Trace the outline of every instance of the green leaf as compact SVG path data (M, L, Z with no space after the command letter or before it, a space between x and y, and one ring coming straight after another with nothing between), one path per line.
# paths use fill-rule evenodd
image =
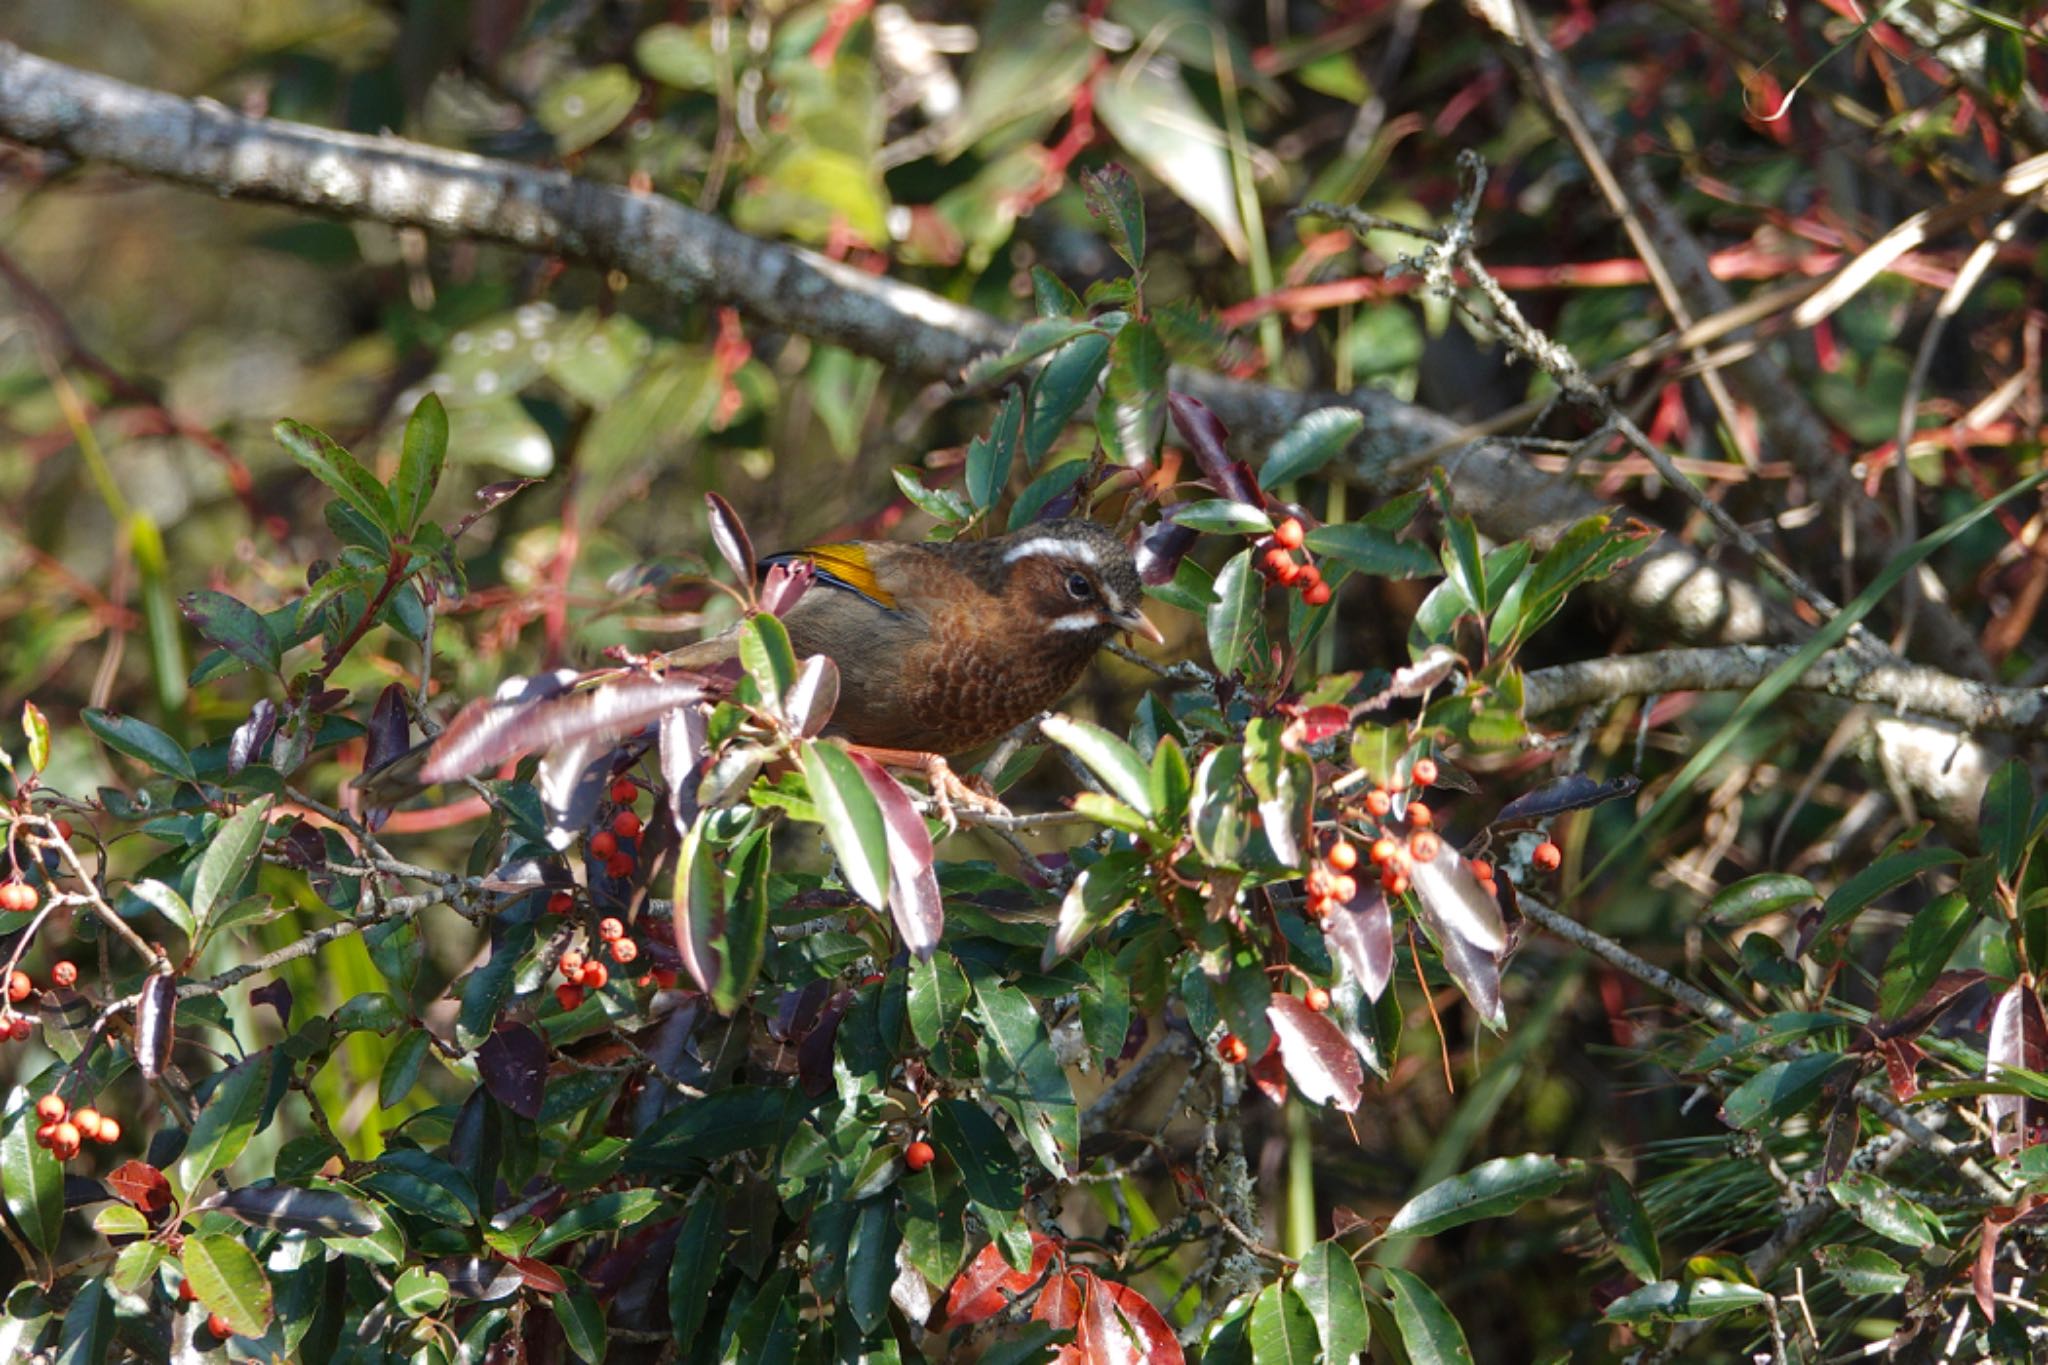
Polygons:
M202 934L215 911L238 897L240 888L260 857L270 800L266 797L244 807L221 825L200 860L195 879L191 909L194 921Z
M1307 1307L1296 1293L1281 1283L1271 1283L1260 1292L1252 1309L1248 1335L1256 1365L1315 1365L1326 1357L1319 1354L1317 1326Z
M448 1278L443 1274L419 1265L406 1267L391 1287L393 1300L399 1311L409 1317L420 1317L437 1311L447 1303L450 1295Z
M1114 338L1097 426L1113 459L1130 467L1140 467L1151 461L1159 450L1167 419L1167 360L1165 350L1153 323L1127 323Z
M1034 378L1024 425L1023 444L1027 468L1034 471L1054 448L1070 420L1091 395L1107 363L1113 339L1104 332L1091 330L1056 350Z
M1233 556L1218 574L1215 585L1216 601L1207 612L1206 631L1213 662L1219 673L1236 673L1244 663L1261 625L1263 610L1263 579L1252 566L1252 550L1246 548Z
M1148 818L1154 813L1149 770L1133 748L1124 740L1098 725L1054 713L1041 723L1041 729L1050 739L1068 749L1119 799Z
M602 1365L606 1357L606 1326L602 1307L588 1289L576 1288L566 1293L555 1295L550 1302L568 1345L575 1354L590 1365Z
M766 704L779 714L785 697L795 682L797 674L797 659L786 627L779 618L764 612L749 616L742 622L739 637L739 655L741 663L760 691Z
M114 1302L107 1285L96 1279L88 1279L71 1302L63 1319L54 1365L101 1365L112 1357L115 1334Z
M1736 1128L1753 1129L1777 1122L1805 1109L1818 1095L1830 1072L1844 1060L1838 1053L1816 1052L1770 1065L1728 1094L1720 1112L1723 1120Z
M1343 451L1364 427L1364 415L1353 407L1327 407L1308 412L1294 422L1272 445L1258 475L1260 488L1269 490L1316 472Z
M46 718L41 710L31 701L24 700L21 723L26 743L26 754L32 770L40 774L46 767L50 756L50 729Z
M1718 891L1706 907L1706 916L1710 921L1723 924L1744 924L1768 914L1784 911L1819 897L1816 890L1806 878L1784 873L1760 873L1740 880Z
M1070 317L1080 313L1083 308L1082 302L1064 282L1042 265L1034 265L1031 269L1035 310L1040 318L1057 318Z
M990 432L971 440L966 457L965 481L970 502L975 509L984 510L994 505L1007 487L1021 431L1024 407L1022 392L1013 390L1000 408Z
M724 1250L723 1193L715 1184L705 1184L698 1189L683 1220L667 1281L673 1338L679 1347L687 1347L693 1342L713 1301L713 1291L721 1270Z
M1322 1359L1341 1362L1363 1353L1370 1341L1370 1326L1361 1282L1355 1264L1341 1246L1331 1240L1317 1243L1303 1257L1292 1284L1313 1321L1322 1345Z
M1815 1262L1833 1276L1845 1292L1854 1296L1889 1295L1901 1292L1907 1287L1910 1277L1897 1261L1876 1248L1834 1244L1817 1248L1814 1254Z
M1059 317L1036 319L1020 328L1006 349L966 368L960 381L962 388L988 389L1023 371L1039 358L1089 333L1100 334L1103 329L1094 323ZM998 430L1017 419L1013 417L997 421Z
M871 1199L860 1206L849 1247L847 1273L847 1300L855 1322L864 1333L875 1334L886 1324L890 1305L890 1290L897 1274L897 1249L902 1239L894 1217L893 1200Z
M891 471L900 492L921 511L945 525L958 525L966 522L972 517L972 510L964 498L947 488L926 488L918 471L914 466L897 466Z
M2010 883L2020 867L2031 831L2032 795L2028 770L2016 758L2001 766L1990 778L1981 804L1982 848L1995 860L2000 876Z
M846 751L833 742L806 741L799 747L799 762L825 831L850 889L878 912L886 910L889 870L886 832L878 802Z
M1606 1321L1626 1323L1703 1320L1759 1306L1770 1296L1757 1286L1707 1277L1686 1282L1662 1280L1644 1286L1612 1302L1603 1316Z
M554 1217L528 1247L526 1255L538 1257L560 1245L599 1233L626 1229L652 1215L665 1203L664 1196L656 1189L641 1187L611 1192L582 1200Z
M1415 1274L1395 1267L1381 1267L1392 1295L1392 1312L1397 1332L1412 1365L1473 1365L1473 1358L1460 1326L1437 1295Z
M1087 954L1083 964L1090 986L1079 994L1084 1040L1099 1059L1106 1062L1120 1054L1128 1035L1132 1016L1130 973L1120 967L1115 957L1101 947L1093 947Z
M266 1331L273 1316L273 1296L270 1281L253 1254L237 1237L217 1234L187 1237L179 1259L202 1307L225 1318L238 1336L259 1337Z
M1961 855L1950 849L1929 846L1911 849L1883 857L1859 871L1835 890L1823 904L1821 922L1815 936L1823 936L1852 919L1877 898L1934 868L1961 861Z
M1245 261L1249 249L1225 136L1188 87L1176 62L1142 54L1094 80L1096 116L1121 146L1209 222L1236 260Z
M1332 559L1358 572L1379 577L1408 578L1431 576L1440 572L1440 566L1426 548L1416 543L1397 540L1393 533L1360 523L1349 522L1315 528L1305 533L1304 544L1312 553Z
M535 110L535 118L544 129L554 136L557 151L565 155L578 152L603 139L627 119L640 98L639 82L624 64L610 64L587 69L572 69L572 73L549 84L542 93Z
M195 590L179 599L182 612L204 638L237 659L259 669L273 673L280 671L281 652L278 642L261 614L232 596L212 590Z
M978 1203L1004 1211L1020 1209L1024 1193L1023 1174L1015 1152L995 1120L971 1099L949 1098L938 1101L930 1110L930 1129L934 1145L960 1175L969 1197Z
M1269 515L1262 509L1234 499L1216 498L1177 505L1171 510L1173 523L1201 532L1217 534L1263 534L1271 531L1274 525Z
M1885 966L1878 998L1878 1012L1881 1018L1895 1019L1906 1013L1929 991L1980 919L1965 893L1958 891L1942 895L1914 914L1905 933L1895 944Z
M921 1047L935 1049L958 1021L967 1003L969 987L957 961L941 953L927 958L911 956L906 1009L913 1035Z
M662 22L642 31L635 43L635 60L639 67L655 80L679 89L702 91L716 91L720 71L726 60L719 56L711 39L709 23L690 26Z
M418 1083L419 1075L432 1041L431 1035L424 1029L415 1028L406 1030L386 1058L379 1077L378 1096L380 1107L388 1110L400 1104Z
M1583 1165L1545 1154L1528 1154L1516 1157L1497 1158L1430 1187L1404 1204L1388 1225L1387 1235L1429 1236L1478 1219L1505 1215L1531 1200L1553 1196Z
M1028 997L1016 987L1005 983L987 968L970 962L968 969L981 1028L977 1050L987 1095L1008 1110L1034 1153L1053 1176L1064 1179L1079 1150L1079 1113L1067 1075L1057 1059L1046 1025Z
M196 781L196 774L189 756L179 744L160 729L134 717L118 715L96 708L88 708L81 713L89 729L111 748L143 763L152 769L187 781Z
M392 488L399 529L409 535L418 527L443 473L448 445L448 417L440 398L429 390L417 403L404 432L398 470Z
M1646 1283L1655 1281L1661 1273L1661 1257L1654 1228L1647 1211L1626 1179L1611 1168L1603 1168L1599 1174L1594 1204L1597 1220L1613 1246L1619 1261L1625 1269Z
M1123 166L1111 162L1097 170L1084 172L1082 178L1085 202L1090 213L1104 229L1112 248L1134 271L1142 268L1146 247L1146 234L1142 198L1134 178Z
M1873 1231L1884 1237L1916 1247L1930 1246L1942 1238L1941 1225L1932 1213L1875 1175L1864 1171L1852 1170L1828 1186L1829 1192L1846 1211Z
M1088 470L1089 462L1081 458L1062 462L1034 478L1017 497L1007 520L1007 530L1016 531L1035 522L1046 506L1072 488Z
M181 1155L167 1175L180 1199L189 1198L206 1178L230 1166L246 1145L266 1105L275 1055L269 1048L239 1061L219 1078L194 1122Z
M375 477L346 450L312 426L286 418L272 428L277 438L299 465L318 479L387 538L399 532L389 495Z
M46 1091L14 1090L15 1109L6 1117L4 1134L0 1134L0 1187L4 1187L5 1204L14 1221L36 1248L47 1255L54 1253L59 1238L64 1210L62 1165L33 1139L39 1120L32 1106Z

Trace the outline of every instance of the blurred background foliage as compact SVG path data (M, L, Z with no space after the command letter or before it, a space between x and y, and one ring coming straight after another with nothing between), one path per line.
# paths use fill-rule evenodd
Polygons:
M1122 272L1083 204L1078 171L1116 158L1144 176L1152 238L1147 288L1179 357L1292 388L1376 385L1460 419L1482 419L1550 390L1409 278L1382 277L1408 245L1290 221L1287 209L1321 198L1428 225L1450 206L1460 150L1491 164L1481 250L1528 312L1591 369L1654 339L1667 325L1621 232L1485 27L1458 5L1415 0L857 5L636 3L632 0L9 0L0 35L44 56L257 113L430 142L632 185L1012 319L1029 316L1034 265L1081 291ZM988 412L894 377L881 363L562 262L370 224L339 223L0 152L0 716L32 696L58 725L54 785L82 792L127 776L75 720L89 704L143 714L188 743L216 737L251 698L186 687L195 644L174 599L213 585L269 610L303 591L303 565L332 550L304 477L268 434L282 414L320 426L387 474L417 396L437 391L453 420L444 519L489 482L542 478L464 539L469 591L438 618L435 685L447 709L513 673L719 625L716 600L623 592L636 566L701 564L704 490L730 498L764 549L850 533L913 535L922 525L891 469L943 486ZM1862 40L1848 6L1664 3L1557 5L1550 35L1739 292L1809 276L1991 161L2044 67L2040 39L1986 26L1995 86L1972 91ZM1530 1149L1631 1159L1693 1175L1652 1207L1730 1236L1772 1193L1758 1169L1731 1165L1728 1189L1697 1184L1728 1131L1645 1046L1643 988L1539 938L1508 973L1510 1033L1484 1036L1446 991L1441 1062L1424 1000L1409 997L1409 1044L1354 1122L1295 1134L1257 1099L1246 1112L1276 1240L1292 1168L1322 1203L1373 1215L1482 1156ZM1768 953L1703 942L1692 917L1715 885L1772 866L1816 875L1884 844L1903 820L1870 813L1870 777L1820 762L1829 727L1787 710L1747 733L1718 790L1571 908L1642 951L1709 961L1738 993L1768 980ZM2040 451L2043 245L2031 230L2005 247L1934 361L1918 416L1945 434L1910 451L1929 518L1955 514ZM1530 1214L1413 1246L1485 1360L1592 1350L1587 1303L1622 1283L1582 1226ZM1775 344L1827 418L1839 458L1873 481L1887 468L1918 331L1961 253L1943 246L1866 289L1828 323ZM1744 519L1814 517L1782 456L1732 464L1701 392L1664 372L1622 396L1659 441L1695 460ZM2002 626L1993 657L2009 681L2040 682L2039 569L2011 522L1989 525L1947 566L1959 611ZM1669 767L1733 702L1697 699L1614 710L1572 743L1594 772ZM1399 664L1416 588L1352 583L1325 669ZM1642 646L1624 623L1578 604L1528 662ZM1687 510L1626 458L1582 468L1598 490L1689 529ZM334 679L361 703L418 665L410 646L382 631ZM333 1082L339 1098L375 1083L383 1040L358 1033ZM327 974L297 969L302 1009L350 996L347 948ZM1627 809L1568 818L1568 861L1627 826ZM447 976L466 966L474 937L450 915L429 935ZM365 1152L408 1110L341 1103ZM1476 765L1503 788L1551 756L1536 751ZM1334 520L1359 496L1335 480L1300 492ZM1975 404L2017 382L1999 420L1952 432ZM1084 423L1062 436L1054 460L1087 460L1096 440ZM1114 716L1125 666L1105 660L1092 685ZM331 791L361 758L344 746L319 785ZM1932 24L1968 23L1967 6L1929 4ZM1760 118L1810 75L1783 119ZM1168 632L1199 651L1198 622Z

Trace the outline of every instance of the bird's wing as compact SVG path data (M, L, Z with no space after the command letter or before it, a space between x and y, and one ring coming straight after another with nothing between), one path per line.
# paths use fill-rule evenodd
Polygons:
M869 558L866 545L860 542L847 542L813 546L765 557L760 563L765 567L802 560L808 562L817 573L819 581L844 590L852 591L886 609L895 610L897 605L895 595L882 585Z

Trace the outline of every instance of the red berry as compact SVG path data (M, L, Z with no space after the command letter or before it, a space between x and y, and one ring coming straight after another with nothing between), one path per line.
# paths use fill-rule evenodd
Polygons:
M1393 862L1399 850L1399 846L1393 838L1384 836L1374 841L1370 851L1370 858L1375 865L1384 867Z
M550 895L546 904L546 912L553 915L567 915L573 912L575 905L575 898L571 892L564 890L557 890Z
M610 789L610 798L615 805L630 806L636 801L639 789L632 780L623 777L615 780Z
M1241 1064L1249 1058L1248 1045L1233 1033L1226 1033L1219 1042L1217 1049L1219 1057L1227 1063Z
M100 1119L97 1141L104 1145L108 1145L118 1142L122 1134L122 1129L118 1120L110 1116L102 1115Z
M1263 558L1264 567L1268 575L1283 582L1290 581L1299 573L1299 567L1286 549L1276 546L1267 551Z
M1329 992L1325 988L1318 986L1311 986L1305 993L1304 1002L1311 1011L1320 1013L1328 1009L1330 1002Z
M1328 917L1335 903L1334 898L1326 894L1315 894L1310 897L1305 906L1308 917L1318 922Z
M1340 838L1332 844L1326 855L1327 865L1339 872L1348 872L1357 866L1358 856L1355 847L1347 841Z
M38 1145L46 1149L51 1148L59 1122L54 1120L39 1125L35 1134L35 1139Z
M180 1300L187 1302L196 1301L197 1295L189 1278L180 1282L177 1293Z
M36 1103L35 1110L37 1116L45 1122L51 1123L60 1122L67 1116L68 1106L65 1100L59 1095L53 1093L42 1096Z
M1439 776L1438 767L1434 760L1427 757L1416 759L1410 774L1415 785L1425 787L1433 785Z
M601 941L608 942L616 941L624 936L625 930L621 921L615 917L608 916L601 919L598 926L598 936Z
M603 860L611 858L618 850L618 842L616 836L609 830L602 830L590 837L588 841L588 853L592 858Z
M1410 836L1409 849L1412 857L1418 862L1432 862L1441 850L1441 839L1429 830L1418 830Z
M558 963L559 969L566 978L574 980L580 975L587 959L585 954L579 950L571 949L563 953Z
M1367 793L1364 802L1367 812L1377 819L1386 817L1391 812L1391 795L1383 788L1377 787Z
M1419 829L1428 829L1433 823L1433 813L1428 806L1420 802L1410 802L1408 809L1408 819L1412 826Z
M609 971L603 962L592 961L584 966L579 979L582 986L588 989L595 990L604 988L609 983Z
M8 1035L15 1041L25 1041L31 1036L34 1026L26 1016L17 1015L8 1024Z
M1274 529L1273 536L1279 545L1291 550L1300 548L1304 540L1304 529L1298 519L1290 517L1283 521Z
M54 984L59 987L70 987L76 984L78 974L76 965L67 960L58 962L52 966L51 977Z
M936 1158L935 1149L927 1142L919 1140L909 1144L905 1151L904 1159L906 1167L913 1172L921 1172L930 1166Z
M10 975L8 982L8 999L14 1003L19 1003L27 999L34 989L32 981L26 972L16 969Z
M207 1328L215 1337L225 1340L234 1334L231 1324L223 1317L216 1313L209 1313L207 1320Z
M63 840L68 842L73 836L73 827L68 820L60 817L54 822L57 832Z
M1339 875L1333 881L1330 892L1332 899L1338 903L1347 904L1356 898L1358 891L1356 880L1348 875Z
M1308 585L1302 592L1302 598L1305 604L1312 607L1318 607L1326 604L1331 600L1332 594L1331 587L1325 582L1317 581Z
M1493 869L1489 861L1478 859L1471 859L1468 864L1475 877L1482 882L1493 881Z
M614 961L621 965L629 964L636 960L639 953L637 943L630 939L621 938L611 943L610 950Z
M1498 900L1499 895L1496 881L1491 878L1481 878L1479 883L1483 891L1491 897Z
M1546 840L1538 845L1532 855L1532 863L1538 869L1545 872L1556 871L1561 865L1562 857L1560 848L1553 842Z
M656 986L664 990L674 988L678 980L678 973L672 969L657 967L651 974L654 978Z
M83 1138L97 1140L101 1129L102 1117L96 1109L88 1107L76 1110L69 1120Z
M622 810L615 815L612 822L612 831L620 840L633 840L638 838L643 828L640 818L631 810Z
M557 986L555 993L559 1006L565 1011L571 1011L579 1007L584 1001L585 993L582 986L566 982Z
M1317 584L1323 581L1319 566L1312 559L1301 565L1301 579L1305 586Z
M60 1162L69 1160L77 1154L80 1148L82 1139L79 1128L70 1122L60 1122L55 1125L49 1145L50 1152Z
M1409 878L1405 873L1391 869L1382 878L1383 888L1389 896L1399 897L1407 891L1409 884Z
M622 851L612 855L606 862L606 873L615 879L624 879L631 876L635 867L635 859L631 853Z

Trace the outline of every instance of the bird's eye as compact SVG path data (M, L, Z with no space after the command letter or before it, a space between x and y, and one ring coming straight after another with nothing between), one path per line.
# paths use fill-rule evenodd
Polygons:
M1088 578L1083 574L1076 572L1069 574L1066 580L1066 588L1070 595L1077 600L1088 600L1092 595L1092 586Z

